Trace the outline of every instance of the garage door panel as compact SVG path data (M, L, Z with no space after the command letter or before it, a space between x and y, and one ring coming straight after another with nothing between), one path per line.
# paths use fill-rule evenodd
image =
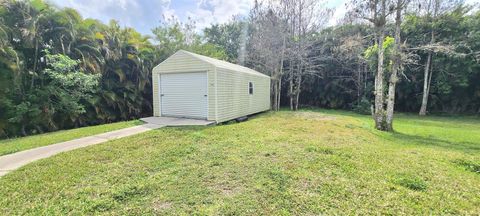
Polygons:
M160 99L162 116L170 116L185 117L207 119L207 76L206 72L199 72L197 73L183 73L161 74L160 81Z

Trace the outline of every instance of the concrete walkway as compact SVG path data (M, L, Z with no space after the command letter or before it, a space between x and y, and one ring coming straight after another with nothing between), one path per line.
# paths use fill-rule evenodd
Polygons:
M95 135L55 144L32 149L19 152L3 156L0 157L0 177L6 174L9 172L27 164L34 161L52 156L59 153L68 151L80 148L105 142L111 140L129 136L136 134L142 133L153 129L160 128L167 125L156 124L152 124L148 123L148 124L141 125L132 127L109 132Z

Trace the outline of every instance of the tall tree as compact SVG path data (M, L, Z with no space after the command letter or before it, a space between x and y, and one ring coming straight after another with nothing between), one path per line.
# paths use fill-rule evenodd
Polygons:
M357 2L358 6L358 9L356 9L357 14L362 18L367 20L373 24L375 31L375 44L378 48L377 55L377 65L375 79L375 90L374 92L375 98L373 116L375 123L375 128L379 130L388 130L386 123L386 113L384 108L385 98L384 92L385 90L384 79L385 81L384 68L384 47L383 43L385 39L385 28L388 16L390 12L388 7L389 1L387 0L371 0L363 2L361 1Z
M448 1L444 0L429 0L419 4L421 10L423 6L423 11L425 11L426 16L429 21L430 30L429 35L430 39L428 43L429 46L434 46L436 42L437 27L437 21L438 17L455 7L453 6L462 3L457 0ZM434 51L431 49L427 49L427 55L425 64L424 69L423 90L422 97L422 101L419 113L419 115L423 116L427 114L428 99L429 97L434 65L433 66Z
M207 42L216 46L218 46L224 49L227 56L228 56L227 61L239 64L244 64L244 60L240 60L244 57L245 53L244 48L247 39L245 34L248 34L249 22L236 18L228 23L222 24L212 24L211 26L204 29L204 36Z
M386 118L386 126L385 130L389 131L393 131L393 119L395 103L396 85L399 79L399 73L401 73L403 69L402 63L403 65L402 58L403 54L402 47L401 35L402 13L404 9L405 9L408 3L408 0L397 0L395 7L395 20L394 43L394 47L392 57L393 65L392 63L391 73L389 79L389 83L387 99Z
M433 52L432 51L428 51L427 58L424 69L424 78L423 87L422 102L421 107L419 113L419 115L423 116L426 115L427 109L428 98L431 84L431 76L433 71L433 67L432 63L431 65ZM430 43L431 44L435 43L435 29L434 25L440 5L440 0L429 0L427 4L427 15L431 20Z
M288 54L290 57L288 60L288 76L289 88L288 93L290 100L290 108L293 110L298 110L299 106L300 93L302 92L306 78L317 75L322 71L323 65L321 65L323 56L314 54L322 51L314 49L322 47L316 46L319 42L315 36L317 32L321 30L329 19L331 11L322 7L321 2L314 0L284 0L283 4L285 11L286 20L288 24Z
M286 53L286 49L287 37L286 33L287 29L286 23L282 16L282 11L285 10L272 2L256 3L250 15L252 26L250 33L250 38L248 46L248 63L258 70L271 76L271 90L272 102L271 106L273 110L279 110L281 97L282 81L284 74L284 64Z

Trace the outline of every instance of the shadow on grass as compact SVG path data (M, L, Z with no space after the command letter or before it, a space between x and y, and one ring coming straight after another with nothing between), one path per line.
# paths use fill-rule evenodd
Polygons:
M449 122L449 123L476 124L480 123L480 115L472 115L464 114L466 115L456 114L436 114L425 116L420 116L416 113L399 112L395 112L395 117L404 120L415 121L419 123L423 121L427 121L444 124L444 123ZM300 111L306 111L319 112L327 114L347 116L351 117L371 119L373 117L370 115L360 114L355 112L351 110L333 109L319 108L310 107L300 108ZM281 111L289 111L289 108L282 108Z
M411 135L398 132L394 132L392 135L392 138L400 140L405 143L413 145L439 147L449 149L462 151L470 153L475 152L480 152L480 144L472 142L453 142L440 139L431 137L427 137L416 135Z
M371 115L367 115L356 113L350 110L340 110L332 109L314 108L302 108L298 111L307 111L321 113L334 115L338 115L351 117L364 118L371 118ZM288 109L284 108L280 110L283 111L291 111Z

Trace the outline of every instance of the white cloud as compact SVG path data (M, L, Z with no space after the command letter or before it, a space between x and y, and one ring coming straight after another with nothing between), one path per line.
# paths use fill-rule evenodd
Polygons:
M173 9L169 8L165 8L164 10L163 8L163 14L161 14L165 17L163 18L172 18L177 20L178 19L180 18L176 15L176 11Z
M334 12L332 16L328 22L328 26L333 26L339 23L340 20L344 17L347 12L347 6L346 4L347 0L331 0L329 1L328 1L327 5L330 4L334 10Z
M480 0L465 0L465 3L468 4L473 4L471 5L476 4L480 4Z
M235 1L229 0L197 0L196 7L195 9L186 11L186 15L196 21L197 30L200 30L213 24L220 24L225 23L231 20L233 16L240 15L247 15L253 5L254 0L239 0Z

